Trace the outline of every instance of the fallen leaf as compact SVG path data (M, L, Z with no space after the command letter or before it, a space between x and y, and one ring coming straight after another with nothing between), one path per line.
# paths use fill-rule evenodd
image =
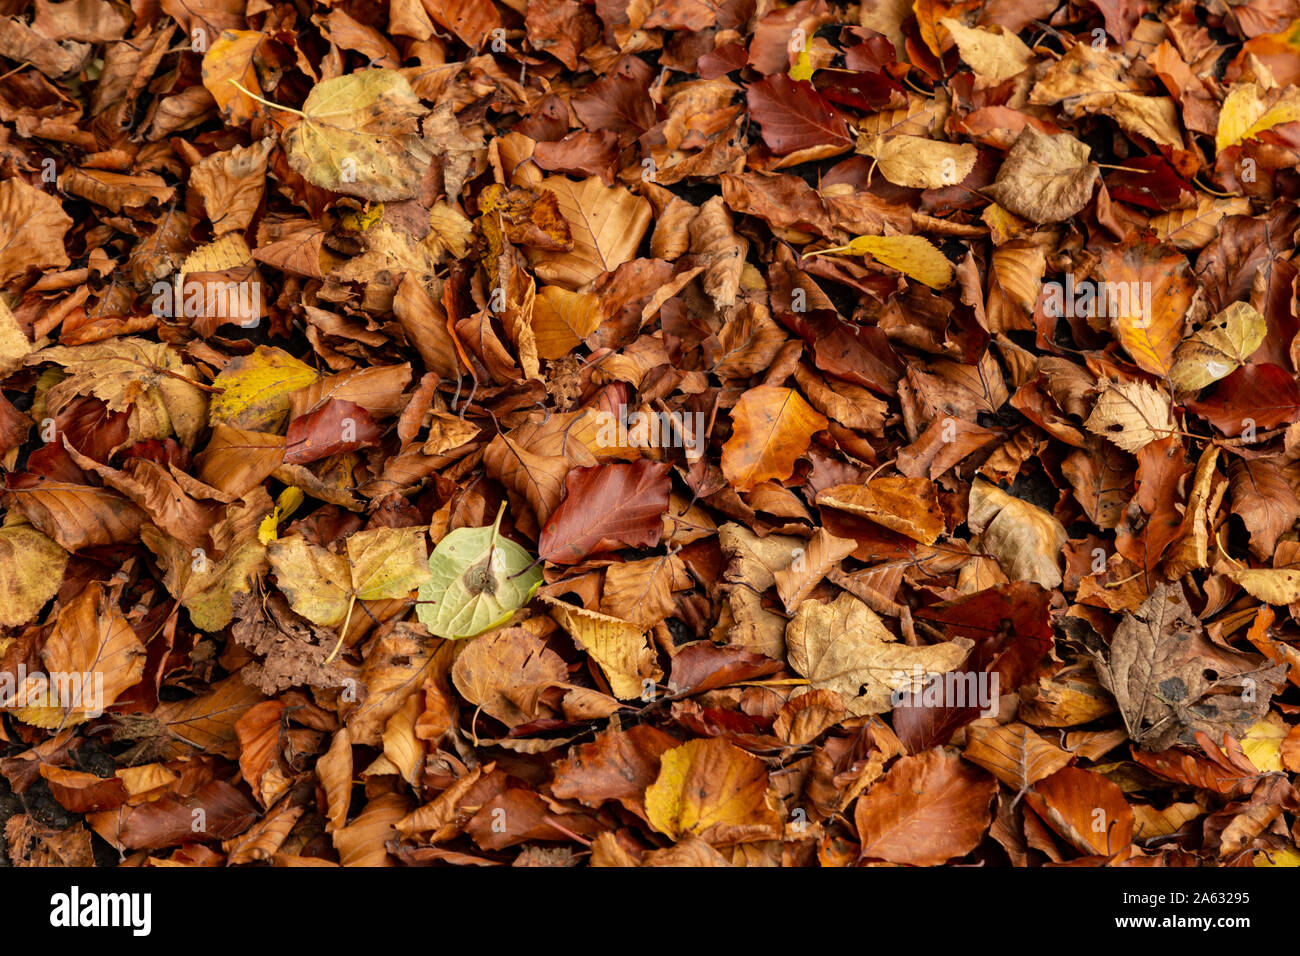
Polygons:
M714 846L719 846L780 837L781 819L776 809L778 801L770 786L767 769L761 760L717 738L693 740L661 753L659 774L645 792L646 819L658 830L674 840L694 836Z
M786 636L791 667L809 680L811 688L837 691L849 713L859 715L888 712L907 690L919 689L923 675L948 672L961 665L973 643L964 637L934 645L913 647L897 642L878 616L868 606L850 594L842 594L828 605L805 600L789 624Z
M1026 124L1004 159L994 183L984 191L1010 212L1036 223L1061 222L1079 213L1088 202L1100 177L1100 171L1096 164L1089 161L1090 148L1069 134L1046 135L1031 124Z
M958 756L936 749L917 756L902 756L884 777L857 801L854 819L861 845L860 858L931 867L967 854L976 847L991 818L990 805L998 786L992 777L962 761Z
M758 484L769 479L784 480L792 474L795 460L808 449L813 433L828 427L828 420L813 408L793 389L770 386L760 386L747 391L732 410L733 432L723 449L721 466L724 474L738 491L750 491Z

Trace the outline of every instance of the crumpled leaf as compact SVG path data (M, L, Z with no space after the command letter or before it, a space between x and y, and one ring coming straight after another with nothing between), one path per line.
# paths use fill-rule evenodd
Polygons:
M653 646L647 641L646 632L640 625L549 598L544 601L551 609L551 615L600 666L609 682L611 692L616 698L629 699L642 696L648 680L653 686L663 675L656 662Z
M965 637L938 644L913 647L897 642L873 610L846 592L827 605L806 599L799 607L786 632L790 665L809 680L811 688L838 691L848 712L856 716L890 711L903 692L921 689L921 678L928 673L944 673L960 666L973 644Z
M17 690L21 705L15 709L15 716L26 723L49 729L75 725L100 716L122 693L140 680L145 668L146 650L125 617L114 611L106 589L102 583L94 582L61 610L40 653L46 675L31 675Z
M1051 135L1040 132L1031 122L1024 127L1004 159L995 182L983 190L1000 205L1015 214L1036 223L1061 222L1079 213L1088 202L1100 177L1100 170L1095 163L1089 161L1090 148L1068 133Z
M1198 731L1219 738L1226 732L1239 737L1266 713L1272 696L1280 688L1286 668L1269 665L1260 657L1218 647L1205 638L1199 621L1188 607L1181 584L1156 583L1149 597L1133 614L1125 614L1107 650L1092 653L1103 685L1114 694L1132 739L1148 750L1160 751L1179 743L1193 744Z
M208 404L205 393L193 384L199 377L196 368L185 364L177 353L167 345L135 337L121 337L104 342L72 347L53 346L27 356L28 365L48 360L62 366L69 376L52 387L46 397L47 407L54 412L63 408L77 395L89 394L102 399L112 411L129 411L129 424L132 436L140 439L161 438L174 434L187 446L192 446L207 420Z
M980 534L983 549L994 555L1010 581L1033 581L1047 588L1057 587L1061 584L1060 555L1067 538L1066 530L1054 516L1030 503L1010 495L978 477L972 484L969 499L967 522L973 531Z

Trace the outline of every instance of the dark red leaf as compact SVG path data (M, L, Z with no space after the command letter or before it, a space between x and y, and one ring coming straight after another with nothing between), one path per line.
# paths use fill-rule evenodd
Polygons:
M599 465L572 469L566 477L566 496L547 521L539 539L539 556L555 564L574 564L591 554L626 547L650 547L658 543L662 530L662 515L667 511L670 487L669 465L642 459L630 464Z

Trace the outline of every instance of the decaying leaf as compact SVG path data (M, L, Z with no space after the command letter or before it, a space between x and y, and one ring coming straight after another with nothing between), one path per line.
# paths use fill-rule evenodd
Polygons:
M1266 712L1271 696L1282 683L1284 667L1271 667L1258 657L1216 647L1206 639L1179 586L1157 585L1144 603L1132 615L1126 614L1105 654L1095 654L1098 673L1104 685L1114 694L1132 738L1150 750L1163 750L1177 743L1194 743L1197 731L1220 737L1224 731L1240 735Z

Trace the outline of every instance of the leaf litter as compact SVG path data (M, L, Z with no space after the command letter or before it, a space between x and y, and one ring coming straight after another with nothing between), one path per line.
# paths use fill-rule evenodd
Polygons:
M1300 770L1300 403L1296 264L1300 52L1288 3L983 5L965 2L623 3L132 4L35 2L0 16L0 465L0 729L5 859L14 864L653 866L1296 866L1296 772Z

